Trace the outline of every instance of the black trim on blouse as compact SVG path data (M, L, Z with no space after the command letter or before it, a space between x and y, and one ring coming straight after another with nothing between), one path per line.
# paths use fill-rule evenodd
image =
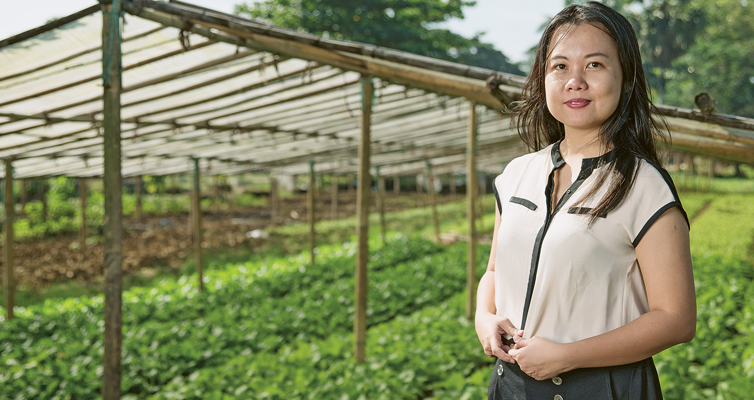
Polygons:
M655 168L660 174L670 189L675 200L675 201L669 203L662 207L656 212L652 216L644 225L633 241L632 245L636 247L647 231L659 217L663 215L665 211L677 206L680 210L690 229L690 223L687 214L682 205L673 181L669 174L665 169L654 164L646 160L643 161Z
M526 322L536 279L537 270L541 252L542 243L552 220L557 213L595 169L613 160L617 154L614 149L598 157L582 159L581 168L576 181L570 186L559 200L554 209L552 209L552 199L554 188L554 181L555 171L566 164L559 149L562 139L552 145L551 152L551 158L553 167L549 175L547 184L545 190L546 207L547 211L545 220L536 237L533 250L529 278L523 312L521 327L520 329L524 329Z
M499 213L502 215L502 207L499 193L498 192L496 185L496 181L497 179L500 175L493 180L492 185L493 193L494 193Z

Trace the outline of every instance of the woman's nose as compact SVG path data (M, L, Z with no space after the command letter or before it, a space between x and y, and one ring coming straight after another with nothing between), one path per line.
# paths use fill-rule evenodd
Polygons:
M568 78L565 89L568 90L585 90L589 87L581 71L574 71Z

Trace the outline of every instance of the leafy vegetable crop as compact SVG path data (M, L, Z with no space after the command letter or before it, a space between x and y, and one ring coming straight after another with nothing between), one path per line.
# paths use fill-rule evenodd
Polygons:
M230 266L221 271L212 271L207 278L207 292L202 295L187 277L178 281L166 280L153 289L136 289L123 294L124 329L123 346L123 392L141 395L153 393L176 376L187 376L200 369L218 365L244 351L260 354L274 353L283 345L299 341L320 340L338 332L346 334L352 325L353 293L354 245L324 247L319 255L320 262L312 267L307 266L305 257L260 262L252 265ZM13 398L96 398L100 389L102 354L102 297L65 300L58 303L47 301L42 306L18 312L19 318L0 325L0 383L0 394ZM384 322L446 298L463 289L465 250L462 244L446 249L425 240L401 238L378 250L371 256L368 320L372 323Z

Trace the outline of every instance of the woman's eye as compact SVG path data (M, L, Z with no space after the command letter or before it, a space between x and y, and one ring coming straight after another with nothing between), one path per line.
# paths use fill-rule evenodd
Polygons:
M564 69L567 67L563 64L555 64L553 67L553 69L560 70Z
M602 65L598 62L590 62L589 65L589 67L593 68L597 68L601 66Z

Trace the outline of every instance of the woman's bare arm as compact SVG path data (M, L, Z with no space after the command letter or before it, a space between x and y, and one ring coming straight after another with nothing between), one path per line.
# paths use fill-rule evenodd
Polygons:
M696 328L696 301L690 253L688 226L679 209L674 207L663 214L649 229L636 247L637 258L646 288L650 311L624 326L598 336L567 344L558 344L536 337L527 340L515 338L520 345L520 349L513 349L510 353L527 373L533 372L535 379L546 379L559 373L578 368L597 367L627 364L645 359L671 346L689 341L694 337Z

